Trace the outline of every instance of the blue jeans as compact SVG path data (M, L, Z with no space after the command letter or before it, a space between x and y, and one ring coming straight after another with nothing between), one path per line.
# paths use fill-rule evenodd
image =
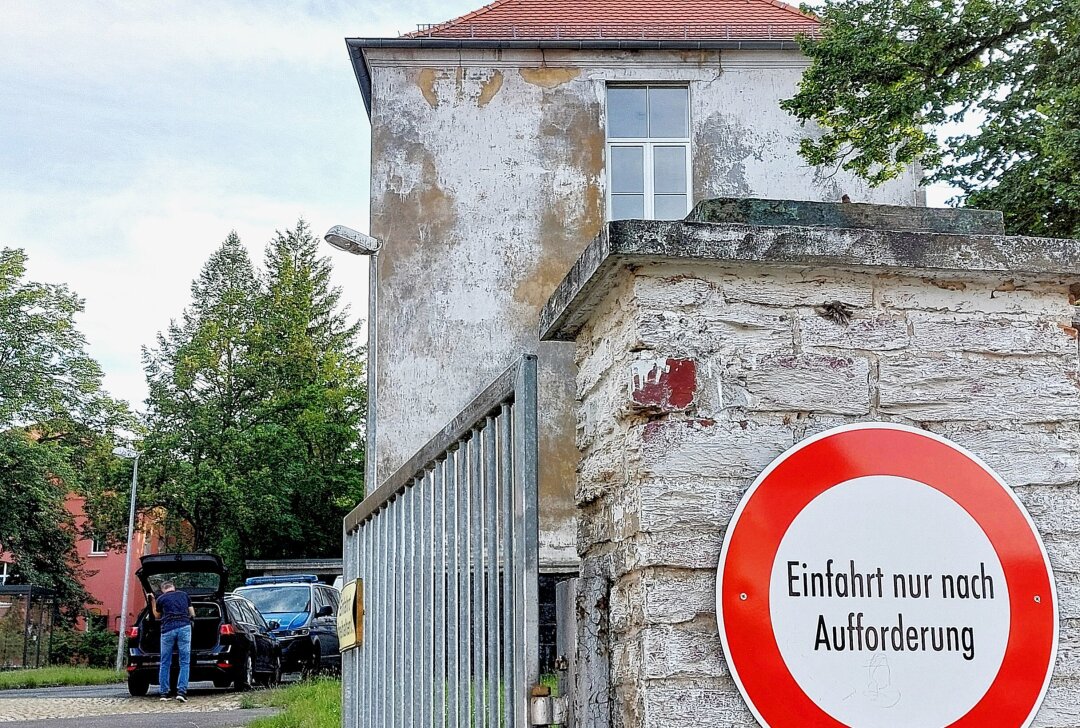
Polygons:
M189 680L192 626L188 625L177 629L163 633L160 640L161 646L160 652L161 658L158 681L160 694L165 697L169 692L170 675L173 651L178 649L179 655L179 673L177 687L177 694L186 695Z

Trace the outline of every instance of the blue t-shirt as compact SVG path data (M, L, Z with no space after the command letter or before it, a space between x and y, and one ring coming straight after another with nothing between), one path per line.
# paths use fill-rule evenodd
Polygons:
M184 592L176 590L165 593L157 597L156 601L161 623L161 633L166 633L190 625L191 621L188 610L191 605L188 595Z

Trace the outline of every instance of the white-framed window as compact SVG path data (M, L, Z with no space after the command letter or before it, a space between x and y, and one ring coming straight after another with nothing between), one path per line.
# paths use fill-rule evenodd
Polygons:
M90 552L91 555L100 555L106 553L106 542L104 538L99 536L93 536Z
M612 85L607 87L608 220L632 218L653 219L683 219L691 209L690 109L689 87L666 85Z
M0 586L6 585L6 583L11 576L11 565L6 562L0 562Z

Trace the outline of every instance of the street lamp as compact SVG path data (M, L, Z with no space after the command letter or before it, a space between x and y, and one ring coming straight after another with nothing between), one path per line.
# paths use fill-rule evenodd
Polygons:
M368 312L367 381L367 405L365 451L365 497L374 489L376 466L375 453L376 447L377 380L376 375L377 353L377 299L378 253L382 246L380 240L345 226L335 225L323 237L331 246L352 254L368 256L369 269L368 282L369 289ZM348 659L343 655L342 664L343 682L345 686L343 699L347 702L352 700L357 665L355 656ZM343 563L343 578L354 580L357 576L355 566L357 562L352 558L343 524L342 541Z
M379 239L341 225L334 225L324 236L325 241L335 248L357 255L365 255L369 257L369 278L367 372L367 395L368 403L366 427L365 484L365 496L370 492L375 483L376 414L377 410L377 382L376 375L377 353L377 330L376 326L378 263L377 258L382 245Z
M131 555L136 502L136 492L138 468L139 452L131 448L123 447L117 447L112 450L113 455L133 461L133 472L130 501L129 519L124 572L123 579L123 592L116 661L116 671L123 671L124 653L124 644L126 637L130 577Z

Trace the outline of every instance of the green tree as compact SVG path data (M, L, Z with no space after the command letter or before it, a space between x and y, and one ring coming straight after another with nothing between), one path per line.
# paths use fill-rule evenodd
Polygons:
M816 122L823 134L803 140L800 153L811 164L837 166L879 184L898 175L909 164L920 161L932 181L950 182L961 190L960 200L968 206L1004 210L1008 230L1015 233L1080 238L1080 59L1080 3L1068 0L826 0L814 10L824 22L822 38L803 40L803 48L812 61L796 95L782 105L805 122ZM941 125L954 122L979 128L939 139Z
M165 334L159 334L156 348L144 348L144 362L149 390L147 416L148 435L145 440L147 483L145 503L164 506L172 516L186 520L192 526L195 549L218 548L244 519L244 477L250 466L245 435L253 424L252 411L257 400L248 350L260 288L254 267L238 236L233 231L206 263L192 286L192 301L179 322L173 321Z
M126 405L108 397L102 389L100 366L85 352L86 343L73 318L83 309L82 301L65 287L25 280L27 255L20 249L0 249L0 504L0 549L12 555L18 580L52 588L71 615L79 611L87 598L79 580L82 568L74 548L77 534L73 518L64 505L68 494L87 488L86 466L110 450L118 429L134 425Z
M303 219L293 230L278 233L266 248L264 293L254 343L263 398L259 411L257 450L263 467L252 480L252 491L260 501L256 512L272 518L252 534L251 550L264 558L292 556L330 556L341 552L340 520L363 495L363 434L366 405L363 350L358 343L360 324L350 321L347 308L341 305L341 292L330 284L331 263L319 254L319 242Z
M318 243L302 220L294 230L278 233L267 247L264 273L258 275L234 232L210 258L192 288L192 304L143 355L149 386L146 449L148 475L147 504L161 505L193 526L196 548L219 552L237 575L247 558L321 556L340 552L340 518L363 494L363 350L357 345L358 325L349 321L338 291L329 283L330 264L318 255Z

